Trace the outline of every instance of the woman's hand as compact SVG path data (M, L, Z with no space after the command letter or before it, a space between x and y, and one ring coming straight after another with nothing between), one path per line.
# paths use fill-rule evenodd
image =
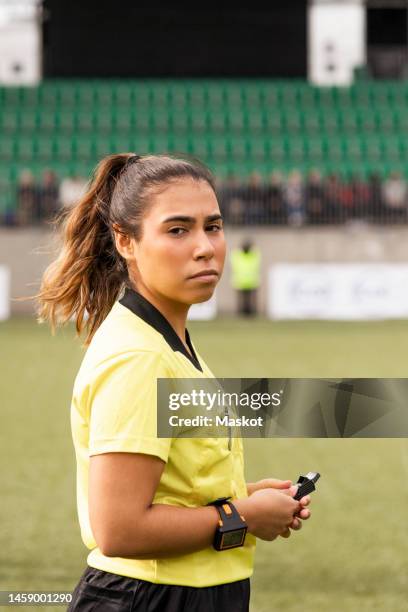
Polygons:
M299 501L292 499L296 492L296 487L288 488L281 490L277 490L272 487L266 487L253 492L249 497L238 499L233 502L239 513L243 515L248 525L248 531L259 538L268 541L272 541L278 536L287 532L294 519L294 515L300 510L301 506Z
M256 491L267 488L279 489L282 490L290 488L292 485L292 480L284 480L272 478L266 478L253 483L247 483L247 488L248 496L250 496ZM301 508L294 516L292 523L288 526L287 530L280 534L283 537L288 538L291 534L290 529L299 530L302 528L302 523L300 519L307 520L311 515L311 511L305 508L311 503L310 496L305 496L299 500Z

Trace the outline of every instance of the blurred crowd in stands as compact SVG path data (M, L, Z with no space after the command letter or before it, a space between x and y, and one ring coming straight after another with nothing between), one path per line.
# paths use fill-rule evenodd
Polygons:
M219 184L218 197L226 222L233 224L251 225L258 224L299 226L321 224L337 224L355 220L359 220L380 223L402 223L408 220L408 184L399 172L393 172L384 180L377 174L372 174L365 180L356 175L346 180L334 173L323 177L318 170L313 170L304 178L299 170L294 169L286 177L278 171L272 172L268 182L263 181L261 175L254 171L245 185L232 175L224 183Z
M298 226L324 224L338 224L355 220L360 220L378 223L405 223L408 219L408 186L406 180L397 172L392 172L384 179L373 173L366 181L357 175L345 180L334 174L323 177L318 170L313 170L305 177L295 168L287 176L274 170L266 182L258 172L253 172L247 180L243 181L231 174L224 180L217 179L217 192L220 205L226 223L232 225L283 225ZM16 203L3 214L1 221L3 225L18 226L39 225L50 219L62 208L69 208L75 204L87 188L87 180L81 176L71 175L59 181L52 170L44 170L40 182L36 181L30 170L25 170L20 175L13 199Z
M20 174L12 199L16 205L10 206L3 219L3 225L26 226L42 224L54 217L62 208L68 208L74 205L84 193L87 187L87 180L81 176L73 175L66 177L59 181L55 173L48 169L44 170L40 181L36 181L32 172L27 169Z

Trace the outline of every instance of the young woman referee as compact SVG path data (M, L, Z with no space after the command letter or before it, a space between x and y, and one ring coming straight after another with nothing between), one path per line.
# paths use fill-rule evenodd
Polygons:
M89 550L86 567L74 591L69 611L220 612L248 611L254 550L256 537L271 541L279 536L286 537L310 516L308 496L298 502L293 499L296 489L288 480L267 479L248 484L244 480L242 441L238 438L191 438L166 439L157 437L156 386L157 377L186 378L214 377L191 341L185 323L190 305L209 300L221 276L226 252L222 221L211 174L199 163L162 155L117 154L106 157L98 165L88 191L75 207L62 214L63 244L58 258L46 269L39 294L39 321L49 320L52 326L75 319L78 334L85 329L87 350L74 383L71 412L72 433L77 463L77 507L83 542ZM234 517L236 527L218 546L215 536L220 533L221 516Z

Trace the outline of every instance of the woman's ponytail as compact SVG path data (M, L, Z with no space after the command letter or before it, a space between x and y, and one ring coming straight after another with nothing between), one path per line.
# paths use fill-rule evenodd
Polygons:
M56 325L63 324L74 318L78 336L86 328L87 334L84 344L88 345L93 335L112 307L128 277L126 262L116 250L110 217L110 206L113 192L118 179L128 162L139 157L131 154L121 154L106 156L97 166L88 191L73 208L63 212L56 222L61 224L63 243L58 258L48 266L43 276L39 293L35 297L39 302L38 315L38 322L49 321L54 333Z

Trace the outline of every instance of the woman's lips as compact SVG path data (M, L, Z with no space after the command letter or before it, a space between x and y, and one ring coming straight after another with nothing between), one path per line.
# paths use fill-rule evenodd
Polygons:
M217 279L218 275L217 271L213 270L206 270L198 273L188 278L204 281L213 281Z

